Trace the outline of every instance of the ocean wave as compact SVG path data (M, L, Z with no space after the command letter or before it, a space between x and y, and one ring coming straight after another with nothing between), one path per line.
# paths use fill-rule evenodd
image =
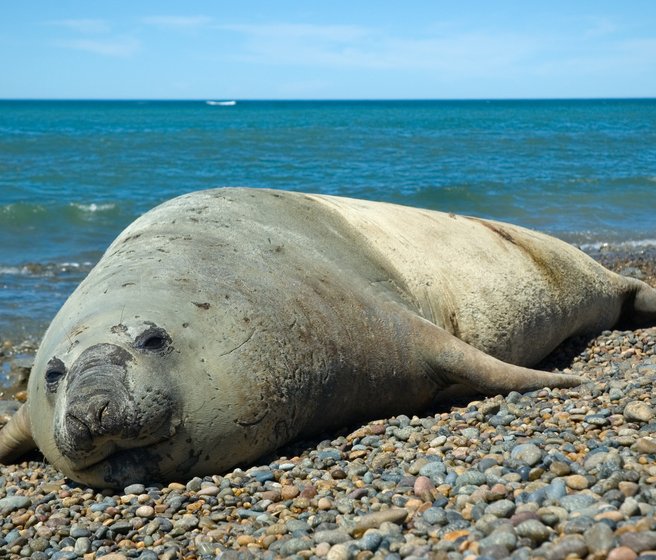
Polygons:
M0 232L5 228L34 228L39 229L49 224L63 223L78 224L86 224L90 221L102 219L104 222L118 220L125 221L123 217L125 206L115 202L91 202L87 203L75 202L42 202L36 203L19 201L21 202L11 202L0 206Z
M13 276L44 277L53 277L72 274L84 274L90 271L94 263L89 261L85 262L72 262L50 263L43 263L29 262L16 265L6 265L0 264L0 275Z

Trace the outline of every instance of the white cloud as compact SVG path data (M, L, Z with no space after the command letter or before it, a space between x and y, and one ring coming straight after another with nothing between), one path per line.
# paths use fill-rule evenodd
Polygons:
M143 21L145 24L159 27L183 29L196 29L206 27L213 23L213 18L205 16L154 16L144 18Z
M607 18L597 17L592 17L585 21L583 26L587 28L583 33L583 37L587 39L594 39L611 35L616 33L619 29L615 22Z
M357 25L327 25L307 24L276 23L272 24L245 24L225 25L217 26L221 29L237 32L251 38L296 41L300 40L323 41L335 43L348 43L365 38L371 34L371 30Z
M129 57L135 53L140 49L140 42L136 39L129 37L123 37L119 38L109 38L106 40L99 40L85 39L60 41L55 44L60 47L71 49L79 50L101 55L115 57Z
M241 61L270 65L305 65L314 67L375 69L384 70L418 70L442 72L458 75L469 74L474 71L484 74L488 74L504 70L530 58L539 47L539 38L517 34L502 36L482 33L445 34L436 32L423 37L390 36L380 30L358 26L340 25L273 24L269 25L240 25L220 26L225 30L237 33L244 39L237 56Z
M101 19L65 19L61 20L56 20L45 22L46 25L48 25L65 28L83 34L95 35L109 33L111 29L109 23Z

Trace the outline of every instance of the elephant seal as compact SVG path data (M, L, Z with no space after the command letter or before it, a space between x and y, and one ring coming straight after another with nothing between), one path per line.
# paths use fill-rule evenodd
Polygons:
M219 472L248 463L295 438L362 420L424 410L449 386L460 385L485 394L574 386L582 381L577 377L529 369L569 336L608 329L621 320L653 325L656 321L656 291L644 283L612 273L572 246L546 235L507 224L384 203L282 191L239 188L203 191L181 196L151 210L123 231L57 314L40 345L29 382L27 402L1 433L0 460L7 461L36 445L51 463L72 479L95 487L121 487L133 482L163 481Z

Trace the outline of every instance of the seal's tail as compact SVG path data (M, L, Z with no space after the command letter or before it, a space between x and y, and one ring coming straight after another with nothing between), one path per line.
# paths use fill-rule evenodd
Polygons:
M15 414L0 432L0 463L5 464L15 460L36 447L35 443L32 436L27 404L23 404Z

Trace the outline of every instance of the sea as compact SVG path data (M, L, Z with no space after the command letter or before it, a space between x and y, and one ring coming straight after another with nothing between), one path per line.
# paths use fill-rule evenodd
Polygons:
M222 186L264 187L359 197L507 221L547 232L587 249L613 244L635 248L656 243L656 99L622 100L358 101L241 101L217 104L217 100L175 101L0 101L0 340L38 339L60 306L98 260L112 239L135 218L163 201L191 191Z

